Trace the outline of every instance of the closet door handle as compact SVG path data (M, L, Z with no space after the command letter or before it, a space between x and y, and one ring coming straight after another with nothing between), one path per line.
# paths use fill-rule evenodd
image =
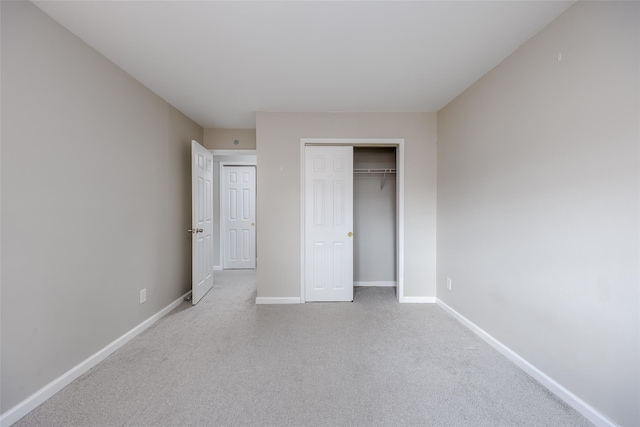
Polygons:
M353 233L351 232L349 232L347 233L348 237L352 237L353 235Z

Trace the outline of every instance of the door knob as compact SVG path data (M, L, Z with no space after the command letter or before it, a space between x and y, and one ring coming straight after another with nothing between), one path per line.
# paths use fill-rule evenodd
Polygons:
M252 228L254 225L255 227L255 223L251 223Z
M352 237L353 235L353 233L352 232L348 232L347 236L348 234L348 237Z
M203 231L203 229L197 229L196 232L198 233L202 233Z
M192 228L188 229L188 233L193 234L195 234L197 231L194 229L190 229Z

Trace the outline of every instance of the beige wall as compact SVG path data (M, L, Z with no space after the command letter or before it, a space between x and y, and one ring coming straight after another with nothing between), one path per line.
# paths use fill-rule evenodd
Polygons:
M578 2L567 11L438 113L438 297L620 426L640 425L639 318L639 125L640 5L635 2ZM446 290L446 276L452 278L452 291Z
M256 129L236 129L214 128L206 128L204 131L204 146L209 149L233 149L256 150ZM235 140L238 140L238 145L233 144Z
M1 328L2 413L9 409L171 303L190 289L190 238L186 231L190 224L190 139L202 140L202 129L28 2L1 2L2 61L1 66L2 137L1 278ZM147 288L147 303L139 305L139 290Z
M436 113L257 113L257 140L258 182L257 194L258 256L258 297L300 297L300 138L405 138L405 296L435 296L436 125Z

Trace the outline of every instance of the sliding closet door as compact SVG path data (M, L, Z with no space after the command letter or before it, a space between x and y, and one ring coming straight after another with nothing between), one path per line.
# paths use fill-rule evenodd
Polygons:
M305 301L353 301L353 146L306 146L305 152Z

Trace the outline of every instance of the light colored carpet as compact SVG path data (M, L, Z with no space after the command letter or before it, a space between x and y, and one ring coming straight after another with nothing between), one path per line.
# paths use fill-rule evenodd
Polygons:
M18 422L18 426L336 426L587 426L589 422L435 305L397 304L393 288L356 288L354 303L324 303L297 305L259 306L254 305L256 281L254 272L229 271L217 272L215 288L197 305L184 304Z

